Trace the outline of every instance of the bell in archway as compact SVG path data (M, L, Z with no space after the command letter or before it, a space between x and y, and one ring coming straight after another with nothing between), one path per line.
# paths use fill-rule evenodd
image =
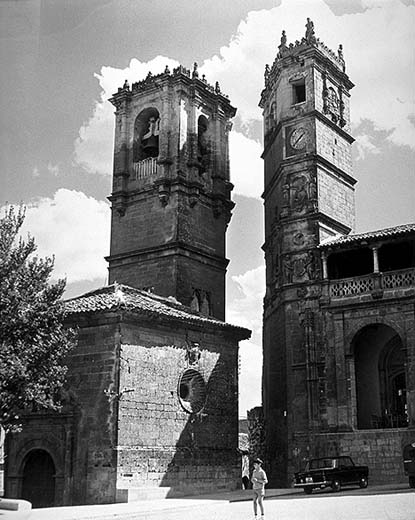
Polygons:
M142 147L144 154L148 157L158 157L159 139L158 137L159 133L159 120L154 117L150 117L149 122L149 127L147 133L143 136L142 141Z

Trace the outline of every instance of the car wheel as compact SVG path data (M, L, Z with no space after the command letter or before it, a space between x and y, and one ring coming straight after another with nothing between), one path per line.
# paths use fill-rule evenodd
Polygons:
M335 492L337 492L341 490L341 485L340 481L336 479L331 484L332 490Z
M313 488L311 487L305 487L304 489L304 493L307 494L311 494L313 490Z
M410 478L409 476L409 487L411 488L415 488L415 476L411 476Z
M368 484L368 482L367 478L363 477L362 477L359 482L360 489L361 488L367 488Z

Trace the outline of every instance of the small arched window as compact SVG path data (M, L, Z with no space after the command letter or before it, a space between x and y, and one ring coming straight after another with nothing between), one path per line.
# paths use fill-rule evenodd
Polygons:
M133 162L138 162L144 159L157 157L159 154L159 143L160 121L159 111L153 107L149 107L140 112L135 121L134 130L133 157Z

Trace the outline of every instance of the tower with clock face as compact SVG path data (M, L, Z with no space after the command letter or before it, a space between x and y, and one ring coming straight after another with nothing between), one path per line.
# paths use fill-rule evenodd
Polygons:
M327 427L327 410L325 406L325 391L320 384L324 379L323 345L321 315L319 308L323 281L320 267L319 242L331 236L350 233L354 224L354 186L356 181L352 176L351 146L353 139L350 133L349 92L353 85L346 73L342 45L336 54L315 36L313 22L307 19L305 37L288 46L284 30L273 67L265 66L265 83L260 102L264 117L264 182L265 228L266 292L264 303L263 349L264 353L263 386L263 400L268 468L273 485L286 485L294 469L293 452L306 444L311 432L323 430Z

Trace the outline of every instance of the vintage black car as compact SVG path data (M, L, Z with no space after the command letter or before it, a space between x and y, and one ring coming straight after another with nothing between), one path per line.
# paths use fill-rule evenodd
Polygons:
M413 443L406 445L403 450L403 456L404 470L409 479L409 485L411 488L415 488L415 441Z
M369 470L367 466L356 466L350 456L332 457L318 458L309 460L304 471L295 473L294 478L294 487L303 488L306 494L310 494L313 489L323 489L330 486L334 491L339 491L342 486L354 485L358 485L362 488L368 487L368 478Z

